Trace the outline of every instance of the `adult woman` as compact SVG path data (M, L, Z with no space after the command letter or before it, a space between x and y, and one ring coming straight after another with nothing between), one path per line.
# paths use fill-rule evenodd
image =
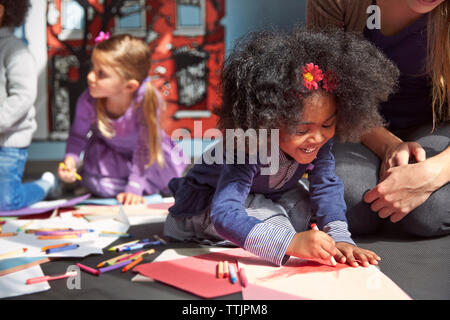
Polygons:
M359 32L381 50L396 63L401 73L397 92L379 109L387 123L387 127L375 129L361 139L362 144L343 144L335 146L336 173L344 182L348 209L347 216L352 233L359 234L373 232L380 226L384 217L397 222L409 233L422 236L450 234L450 143L449 108L450 56L449 32L450 0L363 0L359 1L343 0L307 0L307 26L311 28L338 27L348 31ZM367 19L378 19L379 29L371 29ZM375 16L377 11L371 11L372 7L380 11L379 16Z

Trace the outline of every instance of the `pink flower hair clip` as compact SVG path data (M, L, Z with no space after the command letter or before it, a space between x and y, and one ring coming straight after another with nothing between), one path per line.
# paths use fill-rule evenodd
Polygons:
M105 40L108 40L110 37L110 33L108 32L104 33L106 32L100 31L98 35L95 39L95 43L97 44Z

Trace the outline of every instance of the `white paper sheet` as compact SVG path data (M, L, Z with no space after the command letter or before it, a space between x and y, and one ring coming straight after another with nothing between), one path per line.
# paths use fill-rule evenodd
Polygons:
M40 266L38 265L23 270L6 275L0 277L0 298L13 297L28 294L45 291L50 289L50 286L47 281L31 285L26 285L26 280L31 278L44 276L43 272Z
M27 226L28 229L53 228L93 229L94 232L84 233L81 238L69 239L39 240L35 234L28 234L23 231L19 232L16 236L0 238L0 254L15 250L22 248L28 248L27 252L22 255L25 256L66 257L84 257L90 254L103 254L103 248L115 241L119 237L102 237L98 235L102 230L118 232L126 232L129 228L129 222L123 211L120 211L118 219L107 219L90 223L82 218L77 218L73 217L71 212L64 213L58 217L49 219L21 220L23 219L8 221L3 227L3 232L16 232L18 227L25 225L32 220L33 224ZM78 249L53 253L48 255L41 251L41 247L64 243L68 242L81 245Z

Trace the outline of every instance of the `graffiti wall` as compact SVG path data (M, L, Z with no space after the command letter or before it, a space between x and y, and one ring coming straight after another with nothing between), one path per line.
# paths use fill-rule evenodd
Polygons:
M50 138L54 140L63 140L67 138L77 99L81 93L87 86L86 77L90 67L90 54L94 45L94 39L101 29L112 34L129 33L146 41L152 50L152 67L150 73L154 85L162 94L166 102L166 108L161 114L161 125L169 134L176 128L186 128L194 135L193 125L194 121L202 120L202 131L215 127L217 118L212 114L212 109L220 104L220 97L218 91L220 72L225 53L224 36L224 27L220 24L225 12L225 0L47 0L47 30Z

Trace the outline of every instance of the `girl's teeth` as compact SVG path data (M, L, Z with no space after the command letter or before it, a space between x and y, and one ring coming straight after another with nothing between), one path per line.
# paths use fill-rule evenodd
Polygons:
M310 153L314 152L316 148L307 148L309 149L304 148L306 149L301 149L306 153Z

